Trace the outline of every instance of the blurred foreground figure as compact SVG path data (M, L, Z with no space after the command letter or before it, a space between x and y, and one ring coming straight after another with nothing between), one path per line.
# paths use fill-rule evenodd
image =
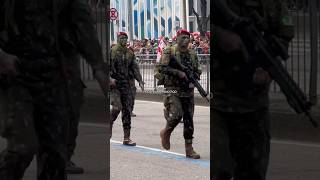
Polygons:
M70 115L69 111L73 109L69 89L69 77L72 73L68 72L67 67L77 65L72 59L74 55L80 53L92 67L95 77L98 81L105 95L107 95L106 88L107 75L105 71L106 67L103 61L101 49L94 26L94 22L91 16L91 10L86 0L66 0L62 1L48 0L23 0L19 1L9 0L2 0L0 4L0 120L0 128L1 136L7 139L7 146L0 156L0 180L23 180L24 173L36 154L37 156L37 172L38 180L63 180L67 179L65 168L68 160L67 149L68 130Z
M246 0L242 1L232 0L214 0L213 38L214 54L213 70L214 98L212 134L212 157L213 161L212 174L214 180L265 180L269 161L270 143L270 131L269 100L268 93L271 80L269 73L255 63L259 55L255 51L254 45L250 46L245 46L243 42L247 40L240 37L236 32L244 26L248 26L253 22L258 29L259 33L272 36L282 43L283 47L287 47L289 42L293 36L293 27L287 13L287 9L281 0Z

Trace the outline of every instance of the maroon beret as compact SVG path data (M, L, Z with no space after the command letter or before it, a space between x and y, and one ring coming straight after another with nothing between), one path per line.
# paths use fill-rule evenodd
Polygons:
M117 36L123 36L121 35L128 36L126 32L119 32L118 31Z
M190 37L190 32L185 29L181 29L177 31L177 36L182 35L189 35Z

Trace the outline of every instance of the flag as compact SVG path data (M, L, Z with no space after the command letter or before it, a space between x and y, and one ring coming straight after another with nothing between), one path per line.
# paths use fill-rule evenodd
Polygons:
M163 53L164 48L166 48L166 44L164 42L164 38L165 37L161 36L158 41L157 55L157 59L156 62L159 63L160 61L160 59Z

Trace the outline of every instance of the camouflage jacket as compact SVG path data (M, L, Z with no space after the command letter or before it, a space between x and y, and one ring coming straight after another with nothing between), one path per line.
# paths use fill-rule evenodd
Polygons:
M180 96L188 96L192 94L193 94L193 89L195 88L189 88L188 83L186 87L184 84L178 76L178 74L180 70L169 66L171 59L170 61L170 56L174 56L175 57L177 61L184 65L187 63L191 63L192 71L200 78L201 73L202 73L200 64L199 64L197 55L196 54L193 50L188 50L187 52L183 52L179 51L177 45L175 45L165 49L158 65L156 66L155 71L155 76L158 80L158 85L159 85L163 84L166 89L169 90L176 90L178 91Z
M105 71L106 67L103 61L103 57L94 24L93 17L91 13L91 9L86 0L40 0L23 0L19 1L7 0L2 0L0 4L0 48L7 52L15 55L22 59L34 59L38 56L43 57L59 57L58 53L62 53L66 57L73 57L77 54L81 54L91 66L95 72L96 70ZM59 42L60 52L57 52L56 43ZM58 35L58 40L56 37L56 32Z
M134 52L130 49L126 47L123 47L118 44L114 46L113 46L111 50L110 74L111 78L115 79L119 82L123 81L128 82L126 81L131 80L135 79L139 82L142 82L142 78L138 64L136 60Z
M269 105L269 96L268 98L269 85L267 84L263 86L253 84L253 76L257 67L254 63L246 63L234 55L230 54L223 57L217 57L214 59L213 66L214 100L214 108L222 111L231 112L251 112L261 108L267 108ZM263 19L263 26L265 29L260 30L267 32L276 36L283 41L286 46L293 37L293 25L284 1L278 0L226 0L227 4L232 11L239 16L248 17L251 11L256 11ZM219 27L223 29L225 27L222 19L216 18L215 27ZM213 32L214 36L219 34L216 28L217 32ZM254 56L250 56L250 58L258 58ZM252 50L248 49L249 53ZM214 14L217 16L220 14Z

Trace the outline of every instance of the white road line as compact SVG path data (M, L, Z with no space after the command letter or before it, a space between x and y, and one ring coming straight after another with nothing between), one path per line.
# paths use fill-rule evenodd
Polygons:
M162 104L163 106L163 103L161 102L147 101L139 100L135 100L136 102L139 101L137 102L142 102L156 104ZM203 108L208 108L209 110L210 106L202 106L196 105L196 107Z
M101 128L107 128L107 125L106 124L98 123L94 123L80 122L79 125L82 126L96 127Z
M155 148L151 148L149 147L136 145L135 147L144 149L157 152L165 153L184 157L186 156L183 154L178 153L164 150L159 149ZM114 140L111 139L110 142L113 143L118 144L122 144L122 142Z
M276 144L288 145L301 146L305 147L320 148L320 144L312 143L306 143L297 141L283 140L271 140L271 143ZM94 123L80 122L79 125L82 126L92 127L103 128L107 128L106 124L98 123ZM150 150L152 150L171 153L175 154L174 153L174 152L159 150L161 149L150 148ZM112 142L117 143L121 143L123 142L112 140L111 141ZM142 146L140 147L143 148L147 149L150 147L146 147ZM176 155L182 155L177 153ZM139 147L141 146L136 146Z
M283 140L273 140L270 142L274 144L289 145L301 146L305 147L320 148L320 144L310 143L305 143L297 141L291 141L287 140L289 141Z

